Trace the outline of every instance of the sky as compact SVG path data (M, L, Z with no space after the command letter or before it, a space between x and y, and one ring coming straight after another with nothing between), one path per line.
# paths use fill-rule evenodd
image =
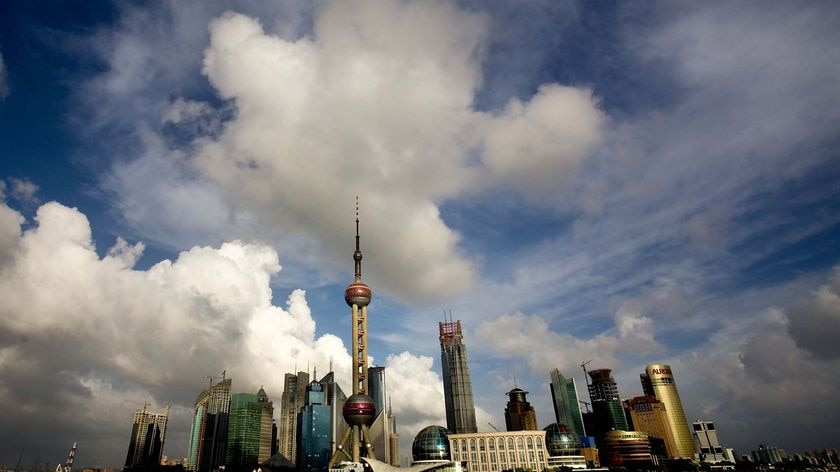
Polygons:
M359 1L147 1L32 2L13 0L0 3L0 406L0 466L57 464L78 441L77 465L122 466L135 409L173 405L164 453L176 458L185 456L193 401L211 376L226 370L236 393L264 388L278 408L286 372L335 370L341 384L350 385L350 314L341 296L353 273L355 199L358 195L364 279L375 292L368 312L372 363L383 366L406 457L415 433L427 425L445 424L437 329L446 312L463 323L480 431L504 424L505 393L516 385L528 391L541 428L555 421L548 386L551 368L577 380L581 400L588 400L581 366L612 369L623 398L642 395L639 375L649 363L671 364L688 420L715 420L722 443L745 453L764 442L792 452L840 445L840 167L840 5L834 2Z

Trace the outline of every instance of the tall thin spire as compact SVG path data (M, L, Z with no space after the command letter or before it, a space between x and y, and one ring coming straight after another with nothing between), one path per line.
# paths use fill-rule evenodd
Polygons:
M361 262L363 257L360 248L359 221L359 200L357 195L356 198L356 220L355 218L356 229L355 244L356 242L355 251L353 256L355 263L355 282L361 282Z

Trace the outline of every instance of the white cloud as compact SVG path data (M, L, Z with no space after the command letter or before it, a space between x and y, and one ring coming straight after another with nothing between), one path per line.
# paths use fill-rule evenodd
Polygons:
M476 111L473 103L482 79L481 60L487 34L487 18L479 13L462 11L450 2L384 2L329 2L316 11L311 35L293 40L266 32L257 19L229 11L210 24L210 42L204 53L203 72L222 97L235 105L235 112L219 134L209 128L197 134L186 118L211 114L202 103L179 98L163 106L166 126L190 126L198 149L195 156L182 159L183 167L166 164L169 152L146 139L150 151L132 163L118 164L108 185L118 196L128 223L141 230L153 226L149 222L160 214L180 224L173 230L175 242L183 239L178 234L194 231L203 242L211 233L256 235L296 249L282 256L297 258L330 274L343 269L335 261L346 252L352 229L353 196L361 196L363 243L376 247L380 255L366 254L366 278L385 292L409 301L439 300L467 290L474 282L476 264L458 248L460 236L443 222L438 206L459 195L502 184L532 193L535 189L552 190L556 180L574 169L598 141L604 119L590 90L546 84L531 101L513 100L507 110L497 114ZM121 78L136 69L135 60L124 63L114 58L108 80L123 85ZM186 187L209 193L209 198L177 198L173 206L166 203ZM155 173L125 171L133 167L150 169L175 168L165 180ZM147 63L155 58L142 51L128 55ZM142 44L130 34L119 44ZM158 187L157 197L148 199L148 187ZM209 212L203 202L216 200ZM475 157L485 151L486 159Z
M39 201L36 195L40 187L27 179L11 178L10 177L9 182L11 185L10 192L10 196L14 199L22 203L29 204L37 204Z
M166 454L182 456L192 400L205 384L205 377L226 369L237 391L255 391L263 384L278 408L284 373L303 365L334 366L340 384L349 385L350 357L340 337L332 334L316 335L316 327L303 290L292 291L284 308L271 305L270 278L281 269L276 252L268 246L233 241L216 248L197 246L181 253L175 261L164 260L143 271L132 269L143 248L142 242L131 245L120 237L105 257L98 257L91 239L91 230L85 215L52 201L37 209L36 226L21 233L22 216L0 204L0 310L0 401L18 406L0 413L2 424L25 424L12 433L33 442L48 430L46 440L71 428L80 437L124 437L133 411L147 401L159 405L173 401L174 413ZM440 398L438 375L430 371L432 361L406 352L387 360L395 414L422 421ZM87 442L87 456L115 463L125 444L110 440Z

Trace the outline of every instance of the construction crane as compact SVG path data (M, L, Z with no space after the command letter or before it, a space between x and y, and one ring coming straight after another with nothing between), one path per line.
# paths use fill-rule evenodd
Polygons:
M68 457L64 466L59 463L56 468L54 472L71 472L72 466L75 456L77 449L77 444L75 441L69 453Z
M213 380L221 378L221 380L225 380L226 373L226 369L222 371L221 372L221 376L209 375L205 375L204 377L205 379L209 379L209 383L212 388L213 382Z
M587 387L590 383L586 368L587 365L592 362L592 360L588 360L583 362L580 366L582 369L584 373L585 381L587 385Z
M586 411L587 413L591 412L590 403L588 402L583 401L579 400L579 403L584 405L586 407Z
M488 425L492 428L497 432L501 432L498 428L491 423L488 422Z

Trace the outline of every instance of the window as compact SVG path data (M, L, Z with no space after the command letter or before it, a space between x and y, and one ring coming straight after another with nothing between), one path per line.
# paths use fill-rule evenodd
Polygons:
M707 423L707 430L711 430L709 431L715 430L715 427L713 423Z
M518 449L523 447L523 441L522 437L517 437L516 444Z
M534 449L534 444L533 439L532 437L528 437L527 440L527 445L528 449Z
M694 431L702 431L702 425L698 423L694 423L693 426Z
M479 440L479 448L481 451L485 451L486 447L485 446L485 441L483 438Z

